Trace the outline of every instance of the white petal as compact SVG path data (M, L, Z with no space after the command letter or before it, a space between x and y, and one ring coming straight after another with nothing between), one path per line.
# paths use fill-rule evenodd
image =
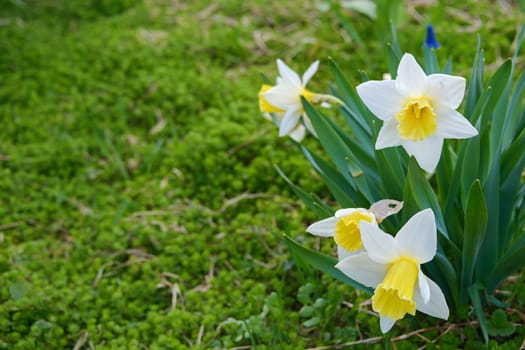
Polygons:
M398 67L396 80L395 81L397 89L403 96L407 97L416 96L420 96L425 93L427 84L427 76L415 59L411 54L405 53L401 59Z
M319 221L314 223L307 228L306 231L312 234L323 237L333 237L335 233L336 225L339 219L335 217L331 217Z
M409 155L413 155L422 169L429 173L433 173L439 161L443 144L443 140L440 136L435 134L423 140L419 141L402 140L402 145Z
M277 60L277 64L280 75L280 76L283 80L288 82L292 84L294 86L301 89L302 85L301 80L298 74L285 64L282 60L278 59Z
M305 128L303 125L299 124L297 127L288 134L293 140L297 142L301 142L305 135Z
M387 264L395 260L399 256L397 254L393 237L383 231L375 225L361 220L360 225L361 238L364 248L367 252L372 260L381 264Z
M340 261L341 261L350 256L360 253L362 251L354 252L350 252L338 245L337 247L338 259Z
M375 288L378 284L382 282L387 272L388 265L377 263L370 259L366 251L350 256L340 261L335 267L342 271L346 275L358 282L366 286Z
M428 279L424 274L420 268L419 269L418 279L419 291L423 301L425 304L429 302L430 296L430 288L428 283Z
M310 120L306 115L307 114L303 113L303 121L306 128L311 134L317 138L317 134Z
M422 274L426 281L429 287L430 296L426 304L418 288L416 288L414 295L414 300L416 303L416 309L419 311L431 316L443 319L448 319L449 313L449 309L444 295L439 286L433 281L423 274Z
M477 129L460 113L452 109L446 107L436 110L438 127L437 133L443 138L454 138L458 139L469 138L477 135L478 133Z
M357 93L371 112L376 115L380 119L385 120L393 118L401 110L404 99L397 90L395 81L387 80L381 81L368 81L361 84L356 87Z
M382 333L386 333L392 328L396 321L387 317L381 316L380 319L380 326Z
M318 60L314 62L313 62L306 71L303 75L302 80L302 85L305 86L306 86L309 81L312 77L317 71L319 66L319 62Z
M395 118L393 118L384 121L383 125L379 132L376 142L375 147L377 150L389 147L397 146L401 144L401 139L397 128L398 122Z
M432 74L427 77L427 94L432 100L436 106L446 106L453 109L457 109L461 103L465 94L466 80L462 77L443 74Z
M301 105L300 99L299 90L291 85L289 84L280 84L273 87L264 93L264 98L272 105L285 110L292 106Z
M300 106L293 106L285 112L279 128L279 136L284 136L288 134L296 127L299 122L300 114L301 116Z
M350 215L362 208L345 208L343 209L337 210L335 213L335 217L339 218ZM366 210L365 208L364 210Z
M406 224L400 229L395 238L396 249L403 255L407 255L416 260L420 264L430 261L435 256L437 247L437 234L434 214L431 209L427 209L420 211L410 218Z

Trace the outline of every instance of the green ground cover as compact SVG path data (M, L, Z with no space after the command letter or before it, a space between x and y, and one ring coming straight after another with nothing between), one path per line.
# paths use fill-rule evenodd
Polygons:
M468 319L451 326L422 317L403 320L387 337L381 337L377 318L370 315L367 297L321 274L296 265L279 237L284 231L308 246L329 252L331 245L305 233L304 228L318 218L305 209L273 167L275 163L295 182L333 203L316 175L289 139L277 137L277 129L258 112L257 98L262 72L271 78L276 74L275 59L281 57L300 72L319 57L322 68L311 83L312 91L323 91L331 77L325 60L332 56L353 83L358 83L360 69L377 80L388 67L374 22L359 14L341 11L354 25L364 42L352 40L334 11L321 11L316 1L283 2L228 0L215 1L125 0L3 0L0 9L0 349L251 349L333 349L356 341L364 347L431 348L479 347L482 341L476 322ZM440 2L408 1L397 24L402 48L419 56L427 22L435 24L442 47L439 54L443 61L452 56L455 74L468 76L475 49L477 32L481 34L489 71L511 54L516 29L525 17L512 2L468 1ZM515 332L491 338L491 347L517 349L525 339L523 276L503 285ZM304 141L315 148L312 137Z

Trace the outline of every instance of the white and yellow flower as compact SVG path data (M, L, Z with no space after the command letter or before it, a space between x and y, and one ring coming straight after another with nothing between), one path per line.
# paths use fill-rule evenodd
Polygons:
M399 64L396 80L368 81L357 86L357 92L365 104L379 119L383 120L383 124L376 141L375 148L380 149L402 145L409 155L413 155L422 169L430 173L434 172L440 157L444 138L454 138L459 139L474 137L478 132L463 115L456 111L463 99L466 85L465 79L461 77L443 74L432 74L427 76L411 54L403 54Z
M280 75L275 86L267 85L263 85L259 93L259 106L261 111L265 113L273 113L276 115L279 128L279 136L289 135L298 142L304 137L305 128L314 135L316 135L310 121L304 112L301 100L301 95L313 105L325 105L331 103L341 103L338 99L332 96L328 95L314 93L306 89L306 85L319 68L319 61L316 61L306 70L301 79L298 74L289 67L282 60L277 59L278 70ZM301 124L301 115L304 125Z
M323 237L333 237L335 242L336 241L339 261L363 249L360 230L360 222L364 221L377 226L377 221L375 215L368 210L363 208L347 208L338 210L333 217L327 218L317 222L309 226L306 231L312 234Z
M336 267L348 276L358 282L376 289L372 298L372 309L380 314L380 330L384 333L389 331L397 320L401 319L407 314L415 315L416 309L431 316L444 319L448 319L449 311L444 295L439 286L425 275L421 269L421 265L432 260L436 253L437 247L437 238L434 214L431 209L426 209L414 215L401 229L395 237L384 232L375 225L364 221L360 223L361 237L365 251L348 257L338 263Z

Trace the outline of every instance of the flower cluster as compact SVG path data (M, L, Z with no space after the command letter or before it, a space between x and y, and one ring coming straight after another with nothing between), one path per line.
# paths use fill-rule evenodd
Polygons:
M371 293L371 308L379 314L381 332L388 332L397 320L419 312L447 320L451 309L456 315L471 310L476 314L486 344L489 334L485 319L485 302L499 308L501 304L491 295L502 282L525 265L525 206L525 183L522 172L525 167L525 106L521 103L525 89L525 74L513 83L514 60L504 61L484 88L483 59L479 47L474 61L473 76L468 88L464 78L448 74L451 66L440 71L434 48L440 47L430 25L424 47L425 58L423 68L409 52L402 55L395 42L389 60L391 69L384 80L369 80L352 87L336 64L330 60L331 69L336 78L333 91L338 97L310 92L305 86L318 68L316 61L301 78L281 61L277 61L280 75L275 86L264 85L259 94L260 109L271 116L279 126L279 136L288 135L297 141L302 139L307 128L315 136L329 159L311 152L306 144L298 147L318 173L342 209L336 211L293 183L279 171L308 207L323 219L310 225L305 231L317 236L333 238L337 252L337 259L306 249L285 234L285 243L303 260L349 285ZM335 102L351 134L321 113L316 107ZM518 36L514 58L525 38L525 25ZM468 98L458 113L467 92ZM332 261L334 265L327 267L327 261Z
M334 238L337 260L306 248L284 234L284 241L296 256L345 283L371 294L371 307L379 314L381 332L388 332L397 321L418 311L437 318L448 319L450 314L460 317L476 314L486 344L491 331L487 326L485 310L504 305L494 293L501 283L525 266L525 184L523 172L525 168L525 106L521 103L525 89L525 73L514 83L515 62L525 35L525 24L517 36L513 59L505 60L488 81L484 75L482 50L478 47L468 89L465 78L450 75L451 65L440 71L435 49L439 47L432 26L427 27L427 37L423 46L424 65L420 66L410 53L402 55L397 42L391 43L389 58L390 72L383 74L384 80L365 80L353 88L334 61L328 62L336 80L332 90L335 96L314 93L304 87L319 67L318 61L311 65L302 78L281 61L277 61L280 75L275 86L264 85L259 94L260 109L278 124L280 136L288 135L299 142L309 129L327 155L321 156L304 145L299 148L314 168L342 209L335 211L316 196L294 184L278 169L281 175L309 208L322 218L308 227L305 231L317 236ZM336 104L350 133L321 113L317 106L325 107L327 103Z

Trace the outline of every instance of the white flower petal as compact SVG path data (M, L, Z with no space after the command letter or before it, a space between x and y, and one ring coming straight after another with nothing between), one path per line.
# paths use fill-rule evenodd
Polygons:
M285 64L282 60L278 59L277 60L277 64L280 75L281 78L286 81L290 83L294 86L300 89L302 86L301 80L298 74Z
M383 231L375 225L361 220L360 225L361 238L364 248L367 252L372 260L381 264L387 264L395 260L399 256L397 254L393 237Z
M350 256L340 261L335 267L342 271L345 275L366 286L375 288L378 284L382 282L387 272L388 265L377 263L370 259L370 258L366 252L362 252Z
M323 237L333 237L335 234L336 225L339 219L335 217L331 217L319 221L312 224L305 230L312 234Z
M477 135L478 133L477 129L460 113L452 109L446 107L436 110L438 127L437 133L440 137L445 138L454 138L458 139L469 138Z
M301 142L305 135L305 128L303 125L299 124L297 127L288 134L293 140L297 142Z
M402 108L402 104L404 99L397 90L395 81L387 80L381 81L368 81L361 84L356 87L357 93L371 112L377 116L380 120L387 120L395 117L395 116Z
M416 303L416 309L419 311L431 316L443 319L448 319L449 313L449 309L444 295L442 291L438 285L433 281L423 274L421 275L425 278L428 285L430 294L428 301L429 302L425 302L420 292L419 288L416 288L414 295L414 300Z
M314 136L317 138L317 134L310 120L304 112L303 114L303 118L302 118L304 125L309 132Z
M446 106L455 110L458 108L462 101L465 93L466 81L463 77L455 76L444 74L432 74L427 77L427 94L436 106Z
M335 212L335 217L339 218L350 215L362 208L343 208L345 209L340 209ZM366 210L365 208L364 210Z
M303 75L302 80L302 85L305 86L306 86L309 81L312 77L317 71L319 66L319 62L318 60L314 62L313 62L305 72Z
M383 316L380 316L380 326L382 333L387 333L392 328L396 321L387 317Z
M395 118L393 118L384 121L383 125L379 132L376 142L375 147L377 150L389 147L398 146L400 145L402 141L400 137L399 132L397 128L398 122Z
M401 59L398 67L396 80L395 81L397 89L403 96L407 97L420 96L425 93L427 85L427 77L424 71L411 54L405 53Z
M402 145L409 155L413 155L422 169L429 173L433 173L439 161L443 144L443 139L438 135L433 135L421 141L402 140Z
M429 302L430 296L430 288L428 283L428 279L424 274L420 268L419 269L418 279L419 291L423 301L425 304Z
M437 234L434 214L432 209L426 209L421 211L420 211L410 218L406 224L400 229L395 238L396 249L403 255L407 255L416 260L420 264L430 261L435 256L437 248Z
M301 106L299 90L289 84L280 84L273 87L264 93L264 98L272 105L285 110L293 106Z
M338 259L340 261L341 261L350 256L357 254L362 251L354 252L350 252L338 245L337 247Z
M293 106L288 109L285 113L281 122L279 129L279 136L284 136L288 134L296 127L299 122L300 114L301 116L300 106Z

